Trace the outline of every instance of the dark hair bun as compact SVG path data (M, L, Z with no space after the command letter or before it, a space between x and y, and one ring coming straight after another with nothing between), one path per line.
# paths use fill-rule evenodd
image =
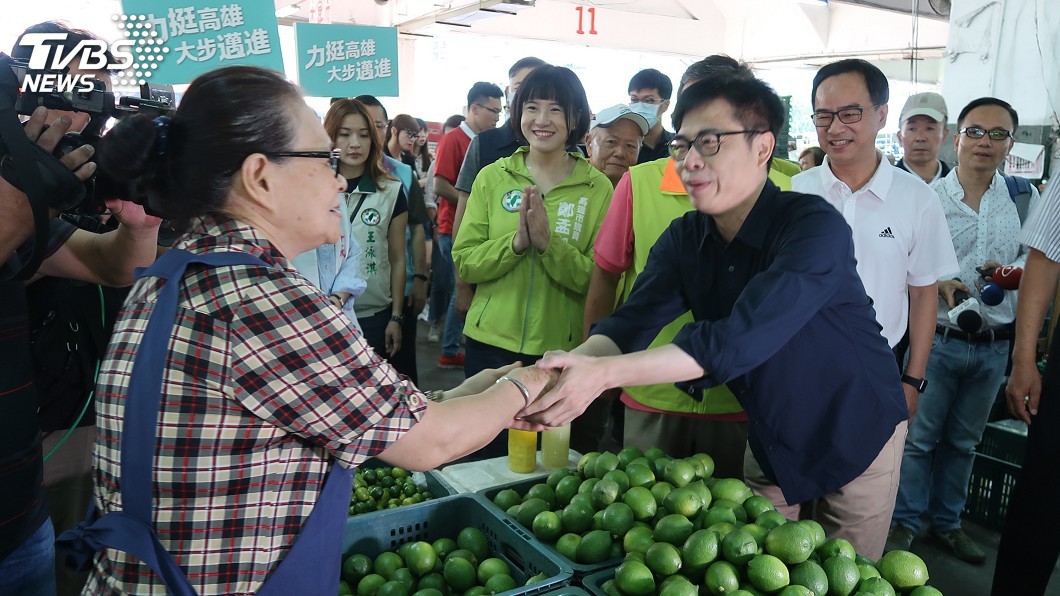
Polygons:
M103 173L118 182L127 182L151 173L157 164L155 147L156 141L156 133L153 121L145 115L140 114L120 121L109 133L104 136L99 145L96 158L99 167Z

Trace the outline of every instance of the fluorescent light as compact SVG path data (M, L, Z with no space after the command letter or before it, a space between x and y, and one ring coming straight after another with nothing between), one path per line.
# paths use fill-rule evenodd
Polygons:
M298 2L276 9L275 14L277 18L285 18L293 16L299 12L299 4Z

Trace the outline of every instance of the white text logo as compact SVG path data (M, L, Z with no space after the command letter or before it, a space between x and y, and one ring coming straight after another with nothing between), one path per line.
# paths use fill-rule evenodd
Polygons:
M22 37L20 45L32 47L28 67L32 71L61 71L57 72L28 72L21 83L21 92L72 92L87 93L96 88L96 77L91 74L66 74L62 72L76 59L80 70L121 70L133 66L135 60L131 49L136 42L128 40L119 40L110 45L101 40L81 40L65 55L61 43L66 40L67 33L27 33ZM108 51L116 62L108 62Z

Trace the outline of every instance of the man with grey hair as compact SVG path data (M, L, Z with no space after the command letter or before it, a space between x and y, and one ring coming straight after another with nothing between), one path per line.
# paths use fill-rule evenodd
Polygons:
M938 158L939 150L948 132L947 124L948 112L944 97L937 93L925 92L910 96L904 105L900 117L898 138L903 147L904 157L896 162L895 166L918 176L929 184L945 177L950 172L951 167Z
M636 164L643 140L649 129L647 120L642 116L632 111L627 105L619 104L601 110L590 123L590 130L586 137L586 150L588 159L591 165L605 174L615 187L630 167Z

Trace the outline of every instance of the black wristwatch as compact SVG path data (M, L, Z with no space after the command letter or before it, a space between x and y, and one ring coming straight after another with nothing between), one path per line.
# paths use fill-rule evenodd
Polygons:
M401 325L404 321L404 316L402 315L392 315L389 320L393 322L397 322Z
M418 280L426 282L429 281L427 276L423 274L419 273L416 273L412 275L413 280Z
M925 379L913 377L909 375L903 374L901 378L902 382L913 387L921 394L925 391L929 381Z

